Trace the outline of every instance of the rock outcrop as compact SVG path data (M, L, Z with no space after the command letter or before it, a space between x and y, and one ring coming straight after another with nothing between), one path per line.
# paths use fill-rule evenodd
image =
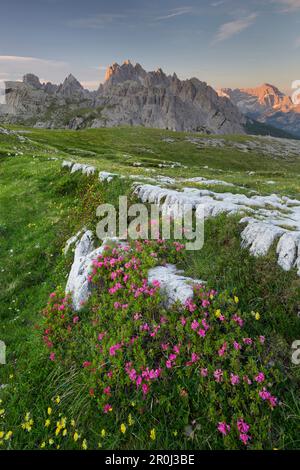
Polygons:
M91 294L91 286L88 280L89 275L92 269L92 262L104 251L107 244L112 242L116 244L121 250L123 246L128 246L126 242L122 242L115 238L104 240L99 248L95 248L93 234L89 229L79 238L81 231L67 241L64 251L66 254L72 244L76 243L74 254L74 260L69 275L65 291L72 296L73 307L76 311L80 310ZM148 282L150 285L155 281L159 281L161 290L165 298L165 305L170 306L176 302L184 303L189 299L193 297L193 285L200 284L206 284L202 281L183 276L181 271L177 269L174 265L167 264L166 266L158 266L149 270L148 275Z
M193 298L193 286L205 284L205 281L197 280L184 276L181 271L177 269L175 265L168 264L165 266L158 266L149 270L148 275L148 281L150 285L155 281L159 281L161 293L165 295L165 305L168 307L177 302L183 304L190 299Z
M22 82L6 82L6 115L0 119L10 122L34 123L38 127L64 127L76 129L86 127L109 127L121 125L141 126L174 130L223 134L230 133L244 133L245 118L228 98L219 96L210 86L196 78L180 81L176 75L167 75L160 69L148 73L138 64L133 65L129 60L120 65L115 63L107 69L105 81L95 93L84 89L74 76L70 75L59 86L48 83L43 83L33 74L25 75Z
M280 197L275 194L267 196L247 196L243 194L233 194L229 192L219 193L205 189L185 188L181 191L148 184L134 184L134 192L143 203L155 203L160 207L162 214L174 216L181 216L192 207L196 212L201 206L205 217L215 217L222 213L240 215L240 222L247 225L241 233L242 246L249 249L250 253L256 256L263 256L267 254L273 243L277 242L278 264L286 271L296 267L300 277L300 201L286 197Z

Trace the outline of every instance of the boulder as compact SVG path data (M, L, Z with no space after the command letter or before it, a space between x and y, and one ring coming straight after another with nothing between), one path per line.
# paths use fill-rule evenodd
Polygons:
M161 290L165 297L165 305L168 307L177 302L184 304L189 299L193 298L193 286L199 284L203 285L205 282L201 280L197 280L184 276L181 270L178 270L175 265L168 264L164 266L158 266L150 269L148 273L148 280L149 284L153 284L154 281L159 281Z

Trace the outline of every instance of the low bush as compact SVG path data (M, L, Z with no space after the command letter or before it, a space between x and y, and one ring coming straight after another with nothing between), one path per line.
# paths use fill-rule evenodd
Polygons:
M195 286L193 299L188 300L185 305L177 305L167 308L158 280L150 286L146 280L149 268L167 261L179 262L182 256L182 248L175 244L160 241L144 243L136 242L131 247L109 247L93 263L93 268L89 280L92 286L92 295L80 313L73 312L70 298L58 293L51 293L48 305L44 312L45 317L44 340L49 349L49 358L54 362L59 361L65 364L75 363L85 370L87 389L94 403L95 411L99 424L111 434L120 434L119 447L126 446L126 439L133 440L138 428L148 429L150 440L159 442L164 432L173 433L174 440L203 438L203 432L217 440L219 448L267 448L270 442L272 429L272 416L279 403L275 395L281 379L278 371L269 354L267 339L262 336L251 336L252 324L259 320L259 312L247 314L240 312L238 296L217 292L202 285Z

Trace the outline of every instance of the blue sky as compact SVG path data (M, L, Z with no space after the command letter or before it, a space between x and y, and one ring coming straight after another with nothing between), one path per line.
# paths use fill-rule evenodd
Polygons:
M141 63L148 71L160 67L167 73L176 72L180 78L198 77L215 87L238 87L255 86L264 82L275 84L285 92L290 92L291 82L300 78L300 0L132 0L19 0L11 0L0 3L0 79L20 79L25 72L34 72L44 80L59 82L71 71L86 87L95 88L103 80L106 66L114 62L122 63L126 59Z

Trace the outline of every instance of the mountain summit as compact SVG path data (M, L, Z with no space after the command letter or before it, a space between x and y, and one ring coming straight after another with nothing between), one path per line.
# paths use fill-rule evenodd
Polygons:
M33 122L40 127L67 127L76 129L86 127L109 127L123 125L152 127L180 131L195 131L220 134L231 133L244 133L245 118L234 104L226 97L219 96L210 86L196 78L185 80L179 80L176 74L166 75L161 68L147 73L140 64L128 60L120 65L115 63L108 67L105 76L105 81L95 93L85 90L76 78L71 74L59 85L41 83L37 76L30 74L25 75L22 82L7 82L6 89L8 113L1 117L9 122Z
M218 91L219 96L226 97L230 99L239 109L244 114L249 117L278 128L292 133L296 135L300 135L300 105L294 105L290 97L281 92L278 88L271 84L267 83L254 88L244 88L236 89L224 88Z

